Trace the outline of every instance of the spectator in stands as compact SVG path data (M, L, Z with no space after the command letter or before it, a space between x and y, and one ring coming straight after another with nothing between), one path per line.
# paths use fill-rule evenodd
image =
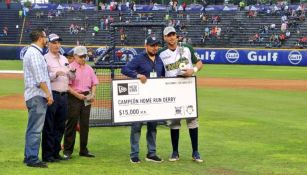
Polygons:
M105 29L108 30L109 26L109 18L105 18L104 23Z
M79 155L86 157L95 157L95 155L90 152L87 147L88 143L89 125L89 119L90 115L91 105L95 98L96 92L96 88L98 81L93 69L88 65L86 63L88 53L86 47L82 46L78 46L74 48L74 53L75 61L69 66L76 69L76 75L75 79L71 81L69 85L68 102L68 114L65 128L64 139L64 151L63 151L65 159L70 159L74 149L76 134L76 127L79 119L80 129L80 148Z
M52 20L53 16L53 15L52 11L48 11L48 15L47 16L48 20Z
M222 18L218 15L214 15L216 16L212 16L212 24L219 24L221 19Z
M99 6L98 10L105 11L105 7L103 2L99 2L98 6Z
M5 2L8 10L9 9L10 9L11 0L5 0Z
M249 10L248 13L247 17L248 16L250 18L255 18L257 16L257 12L253 10Z
M99 27L98 26L94 26L93 29L94 35L92 36L96 36L97 35L99 31Z
M287 39L290 38L291 34L291 33L288 29L285 34Z
M272 13L272 11L269 7L266 11L267 16L268 15L271 15Z
M211 31L210 35L212 38L216 38L217 36L217 26L213 26L211 27Z
M56 10L55 14L55 18L56 16L57 18L61 16L62 14L61 10Z
M286 22L283 22L281 25L281 32L284 33L285 33L288 27Z
M28 11L29 13L29 8L24 6L23 9L23 16L25 16L26 18Z
M295 28L296 28L297 24L295 20L291 20L291 18L288 22L288 29Z
M178 14L178 18L184 18L184 13L181 11L180 11L176 14Z
M191 37L187 38L187 42L185 43L192 45L192 43L193 45L192 40Z
M5 25L3 28L3 35L6 36L8 35L8 27Z
M205 31L201 37L201 43L203 43L204 45L206 38L205 33Z
M184 1L183 0L182 7L183 11L185 11L187 6L186 2Z
M281 18L281 22L284 23L288 21L286 14L285 16L284 14Z
M39 19L41 18L41 14L38 10L35 14L35 17Z
M121 31L120 38L121 44L123 47L126 43L126 39L127 37L124 31L122 33Z
M274 32L276 27L276 25L277 24L273 23L270 25L270 30Z
M204 14L203 16L202 14L201 22L203 23L207 23L209 21L209 17L208 14Z
M227 24L226 26L225 33L228 34L232 33L233 31L231 26L229 25L231 24Z
M302 46L305 46L307 43L307 37L305 37L307 36L303 37L298 40L298 44Z
M179 19L176 21L176 23L174 27L178 32L180 30L181 22Z
M264 34L268 34L269 30L269 26L268 25L264 25Z
M104 25L105 17L103 15L102 18L100 20L100 29L103 30L104 30Z
M284 33L280 33L279 35L279 39L281 43L282 45L286 39L286 35Z
M302 33L299 31L301 30L299 25L298 27L297 25L296 29L296 33L298 34Z
M302 22L306 21L305 20L305 12L303 10L299 17L299 21Z
M114 19L111 15L107 18L109 18L109 24L112 24L114 21Z
M23 17L23 12L21 8L18 12L18 15L20 19Z
M205 12L205 8L206 8L208 4L206 0L202 0L202 11Z
M118 15L119 17L119 22L122 22L123 20L123 15L121 11L120 10Z
M221 27L217 27L217 35L216 33L217 39L220 39L222 32L222 31Z
M186 14L186 21L189 26L190 23L190 14Z
M245 6L245 1L243 0L241 0L239 4L240 8L240 10L244 10Z
M257 33L253 35L249 38L250 45L251 44L256 44L254 43L259 42L260 36L260 35L261 34Z
M69 28L70 34L74 34L74 30L75 26L74 23L71 23Z

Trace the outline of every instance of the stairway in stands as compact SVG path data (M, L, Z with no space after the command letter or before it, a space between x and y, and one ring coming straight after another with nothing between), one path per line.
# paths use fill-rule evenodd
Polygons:
M22 19L19 19L18 13L18 9L12 9L0 8L0 18L1 16L0 25L0 43L3 44L18 44L19 42L20 32L22 25ZM8 28L8 35L6 36L3 35L3 30L4 26L7 26ZM17 30L16 25L20 26L19 27Z

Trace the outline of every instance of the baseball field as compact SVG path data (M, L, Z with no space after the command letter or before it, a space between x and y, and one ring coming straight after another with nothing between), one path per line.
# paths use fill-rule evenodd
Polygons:
M258 175L307 175L307 67L266 66L224 65L205 65L203 69L198 73L197 86L200 128L199 129L199 151L205 163L194 163L191 158L191 147L188 130L183 120L179 143L180 161L176 162L167 162L168 158L171 152L171 146L169 130L166 126L159 126L157 138L157 152L165 161L161 164L145 162L146 150L146 143L145 139L146 127L143 127L141 140L140 155L142 162L138 164L130 164L129 159L130 146L129 141L130 127L100 127L90 128L89 141L89 150L96 154L96 158L91 159L78 156L79 142L78 138L72 160L55 163L49 163L49 169L41 169L29 168L23 164L24 138L27 121L27 113L23 99L23 79L21 74L0 74L0 174L46 175L77 174L113 174L142 175L146 174L177 175ZM19 61L0 61L0 70L21 70L23 64Z

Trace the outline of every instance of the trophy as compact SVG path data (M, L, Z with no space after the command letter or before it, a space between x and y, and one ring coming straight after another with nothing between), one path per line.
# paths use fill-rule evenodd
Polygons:
M180 57L179 58L179 68L182 74L183 72L184 74L184 72L187 67L186 60L183 56L184 51L184 47L182 46L182 42L179 42L179 49L178 47Z

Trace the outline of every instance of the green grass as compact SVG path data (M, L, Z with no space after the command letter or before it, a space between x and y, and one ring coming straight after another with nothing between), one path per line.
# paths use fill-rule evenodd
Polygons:
M180 135L180 162L172 163L166 161L160 164L150 163L143 161L146 154L146 144L145 139L146 127L143 127L140 147L140 156L143 160L141 164L133 165L129 162L129 139L130 127L102 127L90 129L89 149L96 154L96 158L89 159L78 156L79 142L78 138L72 160L58 163L50 164L48 169L35 169L26 167L23 163L24 136L27 122L27 112L22 110L0 110L0 174L27 174L31 175L48 174L126 174L135 174L139 175L150 174L196 175L200 174L217 175L223 174L248 175L263 175L272 174L303 175L307 174L307 119L306 115L307 97L307 92L245 89L211 88L198 88L199 119L200 123L199 132L199 151L206 162L202 164L198 164L191 161L191 149L188 130L184 121L182 121L183 126ZM287 79L305 79L306 73L303 67L244 66L226 65L207 65L199 74L208 77L264 78ZM157 153L166 160L169 156L171 149L169 130L166 126L159 126L157 138ZM23 80L0 80L0 97L9 94L23 94ZM260 73L263 75L255 75Z
M212 175L225 174L240 174L245 175L268 174L287 174L300 175L307 174L306 138L307 134L306 102L307 93L282 91L229 89L219 88L199 88L198 92L199 98L199 118L200 122L199 139L199 149L206 163L198 164L191 161L191 147L187 129L184 121L180 139L180 150L181 160L175 164L166 161L161 164L149 163L144 161L146 150L145 135L146 131L144 126L142 132L140 155L143 161L140 165L131 165L129 161L129 127L112 127L90 128L89 149L98 156L93 159L82 158L77 155L79 147L77 142L73 159L65 162L50 164L47 170L28 168L22 164L25 131L27 119L27 111L0 110L0 126L1 130L0 141L0 174L103 174L188 174L208 174ZM171 149L169 130L166 126L159 126L157 140L157 151L165 160L169 156Z
M0 70L22 70L22 60L0 60Z
M288 79L292 80L296 79L303 80L307 80L307 71L306 67L284 66L271 66L249 65L218 65L206 64L208 65L204 65L203 69L197 73L197 76L204 77L209 77L232 78L253 78L258 79Z

